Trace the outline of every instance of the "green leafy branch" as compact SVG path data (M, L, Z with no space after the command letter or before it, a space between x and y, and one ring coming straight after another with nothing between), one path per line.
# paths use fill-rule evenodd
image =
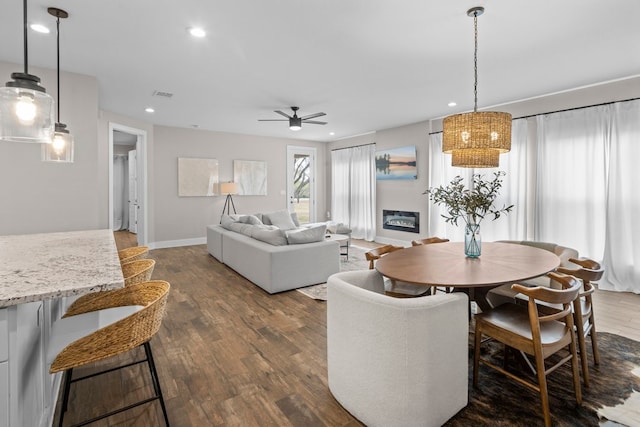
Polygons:
M481 174L473 174L473 184L471 189L465 188L462 176L456 176L447 186L431 187L422 194L429 194L429 199L437 205L442 205L446 207L448 215L441 215L447 222L457 226L460 218L466 223L478 224L488 215L493 215L493 220L498 219L501 215L510 212L515 205L505 206L499 209L494 207L494 203L499 194L502 184L502 177L507 173L500 171L495 173L492 180L484 180Z

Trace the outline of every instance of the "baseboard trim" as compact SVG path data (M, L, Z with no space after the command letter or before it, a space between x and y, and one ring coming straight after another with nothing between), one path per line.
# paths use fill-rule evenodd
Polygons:
M206 244L206 237L200 237L202 238L197 238L176 240L156 242L150 243L147 245L151 249L159 249L168 248L197 245Z

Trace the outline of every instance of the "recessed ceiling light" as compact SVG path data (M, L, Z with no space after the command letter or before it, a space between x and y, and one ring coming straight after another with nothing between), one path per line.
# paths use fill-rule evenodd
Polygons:
M46 34L50 33L50 29L45 26L40 24L31 24L30 27L32 30L41 33Z
M145 107L145 112L150 113L154 113L155 111L155 109L151 107L147 107L146 109Z
M449 107L453 107L457 105L457 103L452 101L453 102L449 102L448 105Z
M196 37L201 38L206 36L206 32L201 28L195 27L191 28L189 28L189 31L192 36Z
M330 132L329 134L330 136L334 136L335 134L335 132Z

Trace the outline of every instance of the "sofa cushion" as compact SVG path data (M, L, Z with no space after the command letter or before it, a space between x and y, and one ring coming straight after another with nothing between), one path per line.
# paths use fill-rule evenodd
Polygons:
M255 215L242 215L239 221L245 224L256 225L261 225L263 224L261 220Z
M284 231L274 226L262 225L255 225L251 227L251 233L250 237L264 242L276 246L282 246L287 245L287 240L285 236Z
M229 229L232 231L251 237L253 227L255 227L252 225L239 222L235 222L235 223L230 224Z
M326 225L320 225L312 227L289 230L285 232L287 240L289 244L299 244L316 242L323 241L326 231Z
M263 220L266 216L271 224L276 226L282 230L289 230L297 228L291 217L291 214L286 210L279 210L281 211L270 212L272 213L263 214Z

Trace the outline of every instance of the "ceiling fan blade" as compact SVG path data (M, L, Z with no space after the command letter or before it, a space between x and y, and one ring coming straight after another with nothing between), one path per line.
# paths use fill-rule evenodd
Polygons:
M287 119L258 119L258 121L290 121Z
M274 110L274 112L283 116L287 118L288 119L292 118L292 116L290 116L287 114L279 110Z
M305 124L313 124L326 125L327 123L328 122L314 121L310 120L306 120L302 122Z
M323 112L319 112L317 113L311 114L300 118L303 120L311 119L313 118L320 117L325 115L327 114Z

